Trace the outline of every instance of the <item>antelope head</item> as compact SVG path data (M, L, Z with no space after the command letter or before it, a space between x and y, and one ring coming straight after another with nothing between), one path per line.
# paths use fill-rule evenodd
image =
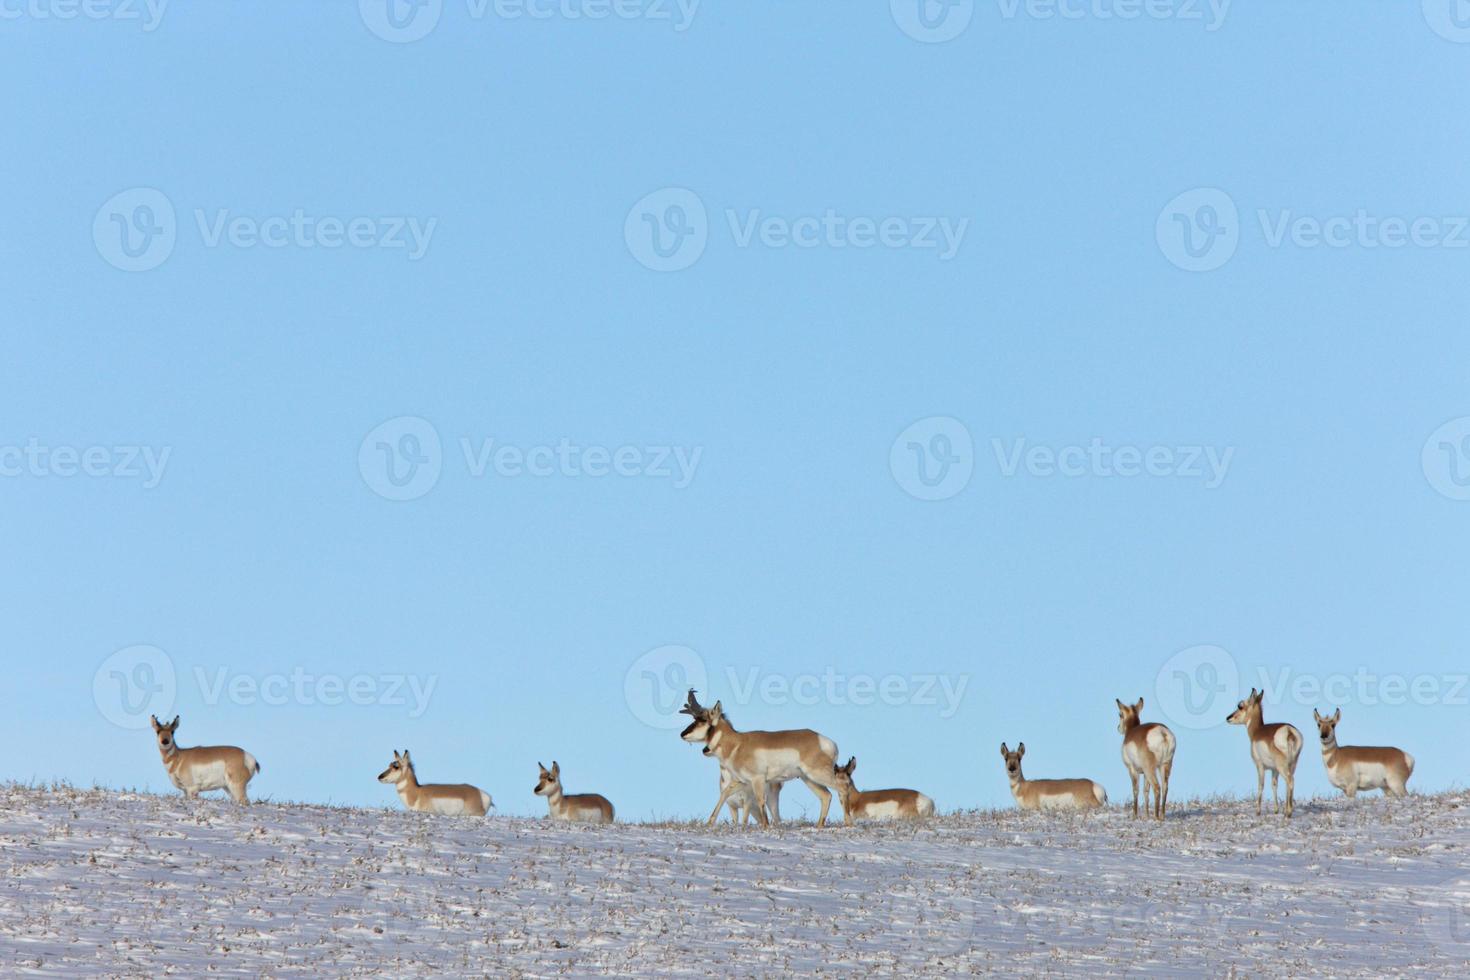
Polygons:
M1003 742L1000 747L1000 751L1005 763L1009 777L1014 780L1022 778L1022 759L1025 753L1024 742L1019 743L1015 751L1009 750L1007 744Z
M1119 714L1118 731L1125 735L1140 723L1140 714L1145 702L1141 696L1135 704L1126 704L1115 698Z
M560 788L559 769L559 763L554 760L553 765L550 770L538 762L539 775L537 784L534 790L535 795L544 796L550 796Z
M686 704L679 712L690 716L693 720L681 733L681 738L686 742L697 743L706 741L712 726L709 719L711 711L703 707L697 700L695 691L692 687L689 691Z
M1226 717L1229 724L1248 725L1253 714L1259 720L1261 713L1261 700L1264 692L1258 692L1253 687L1247 698L1239 702L1236 710Z
M1335 728L1340 721L1341 711L1339 707L1332 716L1321 716L1314 708L1314 719L1318 727L1321 743L1326 747L1332 746L1335 742Z
M378 776L378 782L396 784L404 780L412 769L412 764L407 749L401 754L394 749L394 758L387 768Z
M158 746L164 757L169 755L177 748L174 734L180 723L180 719L177 715L172 721L166 724L161 724L156 716L151 716L151 723L156 736Z

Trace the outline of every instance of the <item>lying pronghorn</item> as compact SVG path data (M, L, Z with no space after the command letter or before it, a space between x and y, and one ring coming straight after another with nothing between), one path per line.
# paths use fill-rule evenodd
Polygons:
M538 762L539 778L534 791L536 795L548 797L550 817L558 821L598 823L611 823L614 819L613 805L604 797L598 794L564 795L560 780L559 762L554 761L550 771Z
M248 804L246 788L252 777L260 771L260 765L250 753L233 746L197 746L185 749L176 744L175 733L181 721L178 716L165 726L153 715L151 720L163 762L172 784L192 800L202 792L225 788L237 803Z
M1119 714L1118 730L1123 736L1122 757L1131 779L1133 791L1133 814L1136 819L1139 815L1138 801L1140 776L1143 778L1144 814L1149 812L1149 792L1151 787L1154 797L1153 817L1162 820L1166 811L1169 781L1176 744L1175 735L1165 726L1158 723L1141 724L1139 716L1145 701L1141 696L1135 704L1127 705L1115 698Z
M732 821L745 825L754 814L755 797L753 788L748 784L736 780L726 768L720 766L719 789L731 811ZM692 722L681 733L681 738L689 735L706 714L705 710L697 701L694 690L690 689L687 702L680 712L691 716ZM768 786L767 811L771 822L779 824L779 794L784 782L774 781Z
M855 755L842 767L833 766L837 791L844 810L844 823L850 826L859 818L883 821L906 819L913 820L934 816L934 801L924 794L908 789L895 789L860 791L854 785L851 776L856 766Z
M1331 718L1322 716L1314 710L1314 717L1318 726L1324 763L1330 783L1343 791L1351 799L1360 790L1382 789L1387 796L1403 797L1407 794L1406 784L1414 769L1415 761L1412 756L1397 747L1338 746L1334 730L1341 719L1340 707Z
M740 783L748 784L754 792L757 817L762 827L769 826L766 806L769 784L800 778L817 797L821 805L817 825L824 827L837 781L835 774L837 747L832 740L811 730L760 731L742 732L736 731L725 716L720 701L707 710L699 706L691 689L689 705L695 720L681 733L685 742L705 742L704 754L715 757L723 769L729 771L733 781L724 788L708 822L714 823L729 796Z
M1301 734L1294 726L1284 723L1264 724L1262 718L1262 699L1264 692L1257 692L1253 687L1248 698L1238 703L1237 709L1227 716L1227 723L1245 726L1249 737L1251 756L1258 773L1258 814L1262 812L1265 772L1271 770L1273 790L1273 813L1281 810L1278 794L1278 783L1281 775L1285 775L1287 787L1286 792L1285 815L1289 818L1294 813L1294 774L1303 742Z
M409 751L405 749L401 756L395 749L393 761L378 777L378 782L394 784L404 805L411 811L455 816L460 815L483 816L494 806L491 795L469 784L419 784Z
M1106 791L1101 785L1089 779L1061 779L1027 780L1022 773L1022 759L1025 753L1024 742L1018 743L1018 748L1012 753L1003 741L999 749L1006 765L1012 793L1019 807L1024 810L1087 809L1102 807L1107 801Z

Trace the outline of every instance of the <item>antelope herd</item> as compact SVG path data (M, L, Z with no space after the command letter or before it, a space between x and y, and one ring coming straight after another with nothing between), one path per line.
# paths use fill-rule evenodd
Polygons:
M936 814L931 797L912 789L858 790L853 781L856 756L839 766L837 743L814 730L739 731L718 701L706 709L691 688L681 712L692 719L679 735L685 742L703 745L702 754L718 762L718 798L707 822L713 826L727 806L733 822L744 825L754 816L762 828L780 822L779 793L784 783L799 779L816 797L821 808L816 824L825 827L834 791L842 804L845 825L860 820L919 820ZM1143 697L1131 704L1116 699L1123 760L1133 787L1133 818L1140 818L1139 793L1143 794L1142 816L1162 820L1166 813L1177 738L1165 724L1142 721ZM179 717L165 724L151 718L161 758L172 784L192 800L202 792L225 789L237 803L248 804L247 784L262 769L253 755L235 746L182 748L175 739ZM1339 746L1336 735L1341 709L1329 717L1314 711L1328 781L1351 799L1361 790L1382 790L1386 796L1404 797L1415 765L1412 755L1393 747ZM1277 784L1285 776L1285 818L1294 813L1295 770L1304 743L1300 731L1288 723L1265 723L1262 708L1263 693L1254 689L1225 720L1245 728L1257 777L1257 814L1263 810L1265 772L1271 771L1274 811L1283 812ZM484 816L494 805L491 795L470 784L420 784L408 751L394 751L392 761L377 780L394 786L405 807L412 811L444 815ZM1000 746L1013 796L1021 810L1089 810L1105 807L1108 797L1102 785L1090 779L1027 779L1022 772L1024 741L1012 752L1004 741ZM604 824L614 822L614 805L600 793L565 794L558 762L549 769L540 764L534 794L546 798L552 820Z

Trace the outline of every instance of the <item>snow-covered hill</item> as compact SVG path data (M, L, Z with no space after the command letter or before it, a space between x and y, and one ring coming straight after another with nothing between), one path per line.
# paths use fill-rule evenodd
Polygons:
M59 972L84 975L261 974L753 976L796 970L951 975L960 972L1119 974L1465 975L1470 958L1470 794L1302 802L1289 826L1239 801L1184 803L1164 826L1132 820L1118 807L1087 817L1027 815L1012 811L945 816L921 828L794 826L768 832L678 824L567 828L539 820L435 818L393 811L203 801L103 791L4 786L0 796L0 975Z

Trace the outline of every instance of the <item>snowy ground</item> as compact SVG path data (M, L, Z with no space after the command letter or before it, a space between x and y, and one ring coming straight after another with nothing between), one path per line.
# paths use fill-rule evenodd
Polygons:
M340 974L547 976L602 974L742 977L813 971L950 975L961 972L1085 974L1464 975L1470 968L1470 794L1302 802L1290 826L1238 801L1184 803L1164 826L1130 820L1119 807L1086 818L998 812L944 816L924 827L792 827L768 832L684 825L565 828L540 820L435 818L401 812L201 801L104 791L0 787L0 975Z

